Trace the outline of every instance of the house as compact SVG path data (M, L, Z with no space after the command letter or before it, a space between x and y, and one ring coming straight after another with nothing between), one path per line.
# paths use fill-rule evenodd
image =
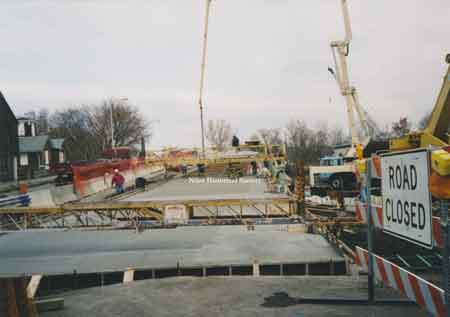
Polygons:
M19 152L18 139L18 122L12 110L0 91L0 182L17 180L18 170L18 160L17 160Z
M65 160L63 147L64 139L52 139L47 135L36 135L36 122L30 118L20 117L18 121L19 157L19 178L24 179L34 178L44 176L49 174L49 170L56 164L61 163Z

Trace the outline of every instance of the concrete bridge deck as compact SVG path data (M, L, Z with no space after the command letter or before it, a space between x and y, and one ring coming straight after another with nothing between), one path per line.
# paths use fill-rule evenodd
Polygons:
M322 236L287 231L287 225L258 225L254 231L248 231L245 225L237 226L191 226L172 229L161 229L145 231L139 234L131 230L113 231L45 231L15 232L0 236L0 276L8 276L34 273L44 274L70 273L75 270L79 273L110 271L122 271L128 267L139 268L161 268L188 267L242 265L250 265L256 260L260 263L297 263L342 262L344 258L326 242Z

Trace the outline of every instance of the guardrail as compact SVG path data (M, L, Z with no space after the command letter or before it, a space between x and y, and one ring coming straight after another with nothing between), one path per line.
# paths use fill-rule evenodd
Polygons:
M0 198L0 207L16 206L18 205L23 206L27 206L31 203L31 199L29 195L27 194L22 194L20 195L14 196L10 197L10 196L4 198Z

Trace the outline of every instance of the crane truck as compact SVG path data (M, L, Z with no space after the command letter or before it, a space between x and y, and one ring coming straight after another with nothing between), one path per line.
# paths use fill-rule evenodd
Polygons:
M341 0L342 15L344 19L345 33L345 37L343 40L333 41L330 43L334 64L334 68L328 67L329 72L333 75L340 89L341 95L345 97L349 128L351 133L351 143L345 152L341 150L339 155L330 156L321 158L319 166L310 166L309 171L310 185L312 194L325 195L328 189L337 190L346 190L351 191L356 189L357 183L353 161L357 158L357 151L368 153L372 153L388 149L388 142L378 141L374 141L372 137L376 128L359 102L358 94L356 88L350 85L347 58L349 54L349 49L352 38L352 33L348 9L347 0ZM356 115L359 120L359 129L355 117Z

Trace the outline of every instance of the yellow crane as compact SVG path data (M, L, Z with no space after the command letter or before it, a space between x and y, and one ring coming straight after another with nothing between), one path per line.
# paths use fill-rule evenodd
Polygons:
M442 86L437 99L433 110L431 114L426 127L423 131L410 133L398 138L390 139L390 150L393 151L404 150L423 147L427 147L430 145L441 147L448 146L450 143L448 131L449 131L450 117L450 66L449 64L447 71L444 76ZM450 54L447 54L446 58L446 62L450 64Z
M419 148L429 148L431 153L431 160L432 174L429 181L429 187L433 197L441 199L450 199L450 137L449 133L450 129L450 54L447 54L445 60L449 65L443 79L443 82L434 107L426 126L424 130L417 132L412 132L400 137L389 139L389 151L401 151ZM365 172L365 162L361 154L356 162L357 169L361 175Z
M450 137L449 133L450 125L450 54L447 54L446 61L449 65L447 70L444 76L442 85L433 110L428 121L426 128L422 131L409 133L404 136L390 140L390 150L394 151L428 147L434 148L431 154L431 162L434 173L430 181L430 187L435 194L433 195L450 198Z

